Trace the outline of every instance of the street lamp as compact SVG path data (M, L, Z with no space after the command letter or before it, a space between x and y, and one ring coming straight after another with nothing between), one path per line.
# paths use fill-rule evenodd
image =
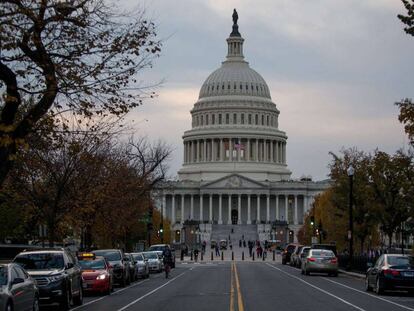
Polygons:
M350 191L349 192L349 229L348 233L349 245L349 268L350 268L352 264L353 254L353 183L354 169L351 164L347 170L347 174L349 178Z

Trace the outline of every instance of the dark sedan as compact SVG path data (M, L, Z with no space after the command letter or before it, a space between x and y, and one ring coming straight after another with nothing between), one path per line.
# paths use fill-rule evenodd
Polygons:
M18 265L13 263L11 264L0 265L0 310L7 310L5 311L14 310L18 311L21 310L39 310L39 292L34 280L27 274L25 270Z
M385 254L378 258L374 266L371 267L367 270L365 283L367 291L374 290L377 294L381 294L386 290L395 290L414 291L414 257L409 255Z

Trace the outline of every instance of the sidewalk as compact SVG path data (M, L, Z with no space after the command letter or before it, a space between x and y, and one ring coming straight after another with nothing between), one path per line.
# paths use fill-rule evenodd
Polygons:
M342 269L338 269L339 273L345 274L353 277L365 279L365 274L354 272L344 270Z

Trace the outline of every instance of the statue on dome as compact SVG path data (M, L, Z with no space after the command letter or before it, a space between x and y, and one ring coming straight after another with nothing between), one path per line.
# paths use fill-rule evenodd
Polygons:
M234 22L232 23L237 24L238 18L238 14L235 8L232 15L233 21Z

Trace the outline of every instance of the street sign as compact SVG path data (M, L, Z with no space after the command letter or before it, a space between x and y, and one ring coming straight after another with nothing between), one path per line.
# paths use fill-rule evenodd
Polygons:
M312 244L317 244L318 242L318 237L314 236L312 236L312 240L311 238Z

